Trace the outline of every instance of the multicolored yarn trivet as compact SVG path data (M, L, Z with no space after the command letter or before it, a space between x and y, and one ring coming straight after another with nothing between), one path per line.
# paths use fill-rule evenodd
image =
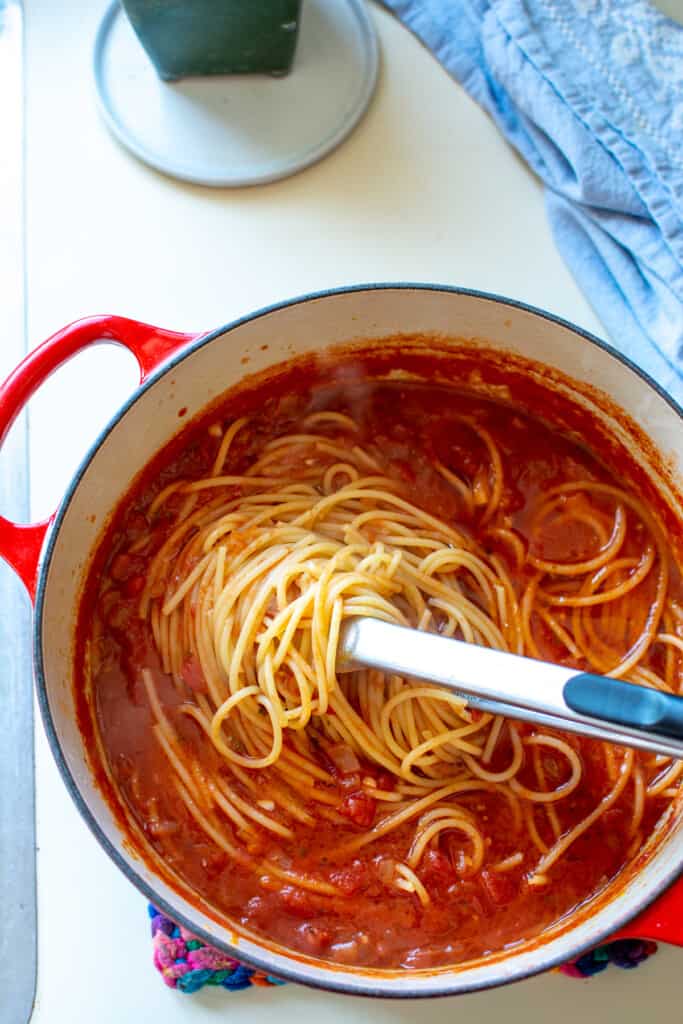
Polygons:
M194 993L206 985L218 986L231 991L244 989L252 986L276 986L284 984L282 980L248 967L237 960L204 943L185 929L178 926L154 907L149 905L154 951L154 965L161 974L166 985L186 993ZM567 976L575 978L587 978L599 973L612 963L621 968L630 969L638 966L657 950L656 943L646 940L624 939L600 946L558 969Z
M165 916L150 904L147 910L150 917L154 951L153 960L166 985L186 993L193 993L207 985L218 986L231 991L240 990L253 986L275 986L285 984L281 980L249 967L203 942Z
M591 977L605 970L610 963L624 969L631 969L637 967L657 951L657 945L654 941L634 939L621 939L598 947L584 954L575 960L558 968L561 972L570 977L577 978L584 978Z

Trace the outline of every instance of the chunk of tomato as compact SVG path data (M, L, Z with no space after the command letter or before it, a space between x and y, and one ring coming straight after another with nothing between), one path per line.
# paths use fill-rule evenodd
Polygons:
M373 824L376 811L376 801L363 790L355 790L346 795L338 808L338 812L358 827L367 828Z
M445 854L438 850L430 849L424 854L419 872L420 877L428 889L443 889L457 882L457 875L450 860Z
M515 880L506 873L499 873L484 869L481 873L481 880L483 888L491 902L497 907L505 906L511 902L517 894L518 888Z
M367 884L368 878L368 867L360 859L356 859L348 866L332 872L330 875L330 881L346 896L351 896L358 892Z
M206 680L200 664L196 656L192 655L184 664L181 670L181 674L184 681L193 692L206 694L208 691Z
M326 929L308 922L296 928L301 941L301 945L314 954L318 954L323 952L329 947L331 940L331 933Z

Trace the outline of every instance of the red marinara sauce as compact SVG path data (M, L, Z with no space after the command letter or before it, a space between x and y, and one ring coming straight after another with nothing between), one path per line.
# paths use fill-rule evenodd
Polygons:
M347 776L337 771L329 790L343 823L320 820L314 828L294 825L294 839L286 843L264 830L254 856L283 851L298 871L328 878L340 891L336 897L318 895L231 862L194 821L169 782L169 764L151 732L152 717L139 674L143 664L156 670L162 703L186 747L213 764L220 759L197 724L173 712L182 698L160 669L149 626L137 614L147 564L161 542L159 522L152 526L147 509L157 493L177 478L194 479L207 475L219 444L205 422L184 433L182 450L175 446L125 499L102 545L99 576L89 584L94 600L84 603L83 631L90 639L93 666L92 688L96 723L117 789L161 859L221 914L266 937L305 954L347 964L418 969L462 962L531 938L604 888L636 852L631 827L634 793L630 785L616 804L574 843L551 874L550 884L533 888L526 883L529 865L540 856L526 832L516 833L506 803L487 791L466 794L459 800L477 819L487 842L487 865L522 851L523 866L498 874L486 866L473 877L462 870L456 842L446 839L424 857L417 874L432 898L429 905L383 881L382 861L403 858L414 831L410 822L364 848L341 864L330 855L343 839L371 827L379 813L358 775L390 787L386 774L367 762ZM269 439L294 430L308 412L331 408L352 415L361 429L357 440L377 457L386 472L400 480L410 501L477 536L476 514L469 521L433 462L438 458L470 482L476 480L487 460L486 448L461 419L469 417L484 425L501 452L505 482L499 514L528 545L530 508L547 487L581 479L615 483L612 475L589 450L509 405L475 397L442 385L346 381L327 389L299 384L293 392L285 377L274 394L253 406L249 430L238 435L230 468L237 473ZM581 759L584 774L579 788L557 808L563 833L594 809L610 786L601 744L573 736L568 740ZM592 537L579 529L572 535L533 539L545 558L584 558ZM638 835L644 842L669 802L664 797L648 799ZM540 629L537 638L544 658L559 660L567 654L551 631ZM494 771L510 762L510 743L501 740L489 768ZM528 578L500 548L516 588L520 594ZM185 677L189 695L202 688L201 673L189 663ZM561 770L550 749L542 756L549 784ZM554 836L544 815L537 816L540 839L550 847ZM224 425L237 414L229 401L212 419ZM267 801L270 774L264 769L258 776ZM627 536L624 551L636 551L642 539ZM535 777L529 764L519 776L533 786ZM637 601L646 602L653 596L645 587ZM631 606L627 612L637 618L645 609Z

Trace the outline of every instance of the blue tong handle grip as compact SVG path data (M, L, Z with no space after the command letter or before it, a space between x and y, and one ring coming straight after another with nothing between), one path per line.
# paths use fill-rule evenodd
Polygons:
M639 685L588 673L581 673L569 679L564 685L563 696L566 703L575 712L636 729L640 729L672 738L683 740L683 698Z

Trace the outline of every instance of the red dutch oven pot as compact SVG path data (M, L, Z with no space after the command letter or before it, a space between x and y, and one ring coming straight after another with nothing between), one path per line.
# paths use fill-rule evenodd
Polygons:
M552 375L553 384L590 412L640 462L682 526L680 453L682 432L682 411L635 367L593 336L541 311L495 296L436 285L365 285L307 296L259 312L211 332L196 335L175 333L116 316L89 317L64 328L26 357L0 388L0 441L30 396L53 371L83 348L107 340L124 346L137 358L141 385L92 445L56 512L43 522L20 526L0 517L0 554L21 577L34 603L34 662L37 693L49 742L65 783L87 825L114 862L155 905L203 939L272 974L306 984L356 994L408 997L443 995L483 989L528 976L572 959L610 937L641 937L683 945L683 815L674 808L659 835L652 838L634 864L595 899L534 939L459 966L420 971L364 969L306 958L219 919L190 889L173 882L138 851L141 841L97 783L94 765L98 756L79 731L73 687L74 636L82 582L104 525L139 471L178 432L180 409L188 421L249 373L259 372L301 355L328 354L351 341L365 347L395 344L399 334L415 346L437 336L442 344L494 347L523 357ZM650 442L641 451L617 409L636 422Z

